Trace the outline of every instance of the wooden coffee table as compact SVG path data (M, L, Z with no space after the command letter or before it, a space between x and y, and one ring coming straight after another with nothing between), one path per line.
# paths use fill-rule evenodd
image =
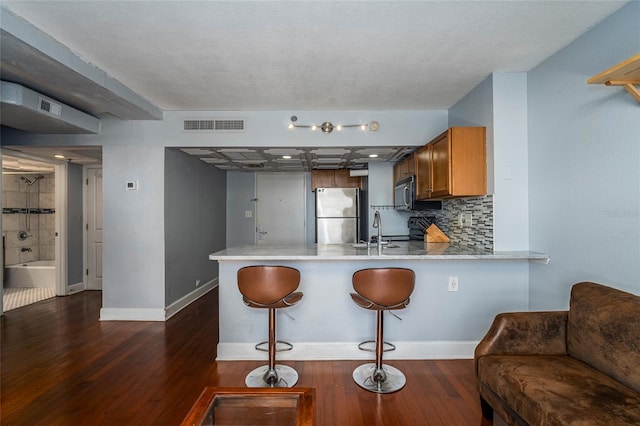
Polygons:
M247 425L315 426L315 388L241 388L207 387L201 394L183 422L181 426Z

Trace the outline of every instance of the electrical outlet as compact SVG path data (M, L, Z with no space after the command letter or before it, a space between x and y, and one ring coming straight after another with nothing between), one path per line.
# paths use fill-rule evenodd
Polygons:
M472 225L472 213L460 213L458 217L458 225L461 227L471 227Z
M245 210L245 218L249 218L253 217L253 212L250 210Z
M448 286L448 291L453 292L457 292L458 290L458 277L449 277Z
M195 282L195 286L198 287L200 285L201 281L201 279L196 279Z

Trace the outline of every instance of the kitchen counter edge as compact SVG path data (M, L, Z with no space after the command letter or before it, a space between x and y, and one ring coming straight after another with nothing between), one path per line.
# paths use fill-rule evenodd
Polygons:
M400 242L396 247L383 249L382 254L378 254L376 249L355 248L348 244L322 245L313 244L301 245L271 245L267 246L251 245L232 247L210 254L208 259L220 261L266 260L312 260L319 261L342 260L373 260L377 259L394 260L526 260L547 263L551 260L548 254L532 251L493 251L466 246L440 243Z

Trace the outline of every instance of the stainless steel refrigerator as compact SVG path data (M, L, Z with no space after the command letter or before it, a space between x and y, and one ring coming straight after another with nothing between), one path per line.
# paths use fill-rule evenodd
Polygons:
M318 188L316 191L316 242L319 244L335 244L356 243L359 241L361 230L360 228L361 192L358 188Z

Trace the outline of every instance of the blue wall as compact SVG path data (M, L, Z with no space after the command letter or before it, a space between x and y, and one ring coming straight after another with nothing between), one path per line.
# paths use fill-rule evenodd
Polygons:
M532 309L563 309L568 305L570 287L574 282L591 280L640 294L640 105L623 88L586 84L587 79L638 53L640 46L640 2L632 2L528 73L529 182L530 226L530 244L532 248L549 253L552 259L549 265L532 265L530 273L530 305Z
M493 73L455 104L449 111L449 126L486 126L487 154L487 194L493 194L494 229L494 249L499 251L530 250L528 234L528 182L527 141L527 96L526 73Z
M198 159L173 148L165 148L165 180L164 184L165 216L164 234L165 244L165 294L165 305L168 306L195 290L197 279L203 285L218 276L218 264L207 259L210 253L223 249L226 233L226 173L208 165Z

